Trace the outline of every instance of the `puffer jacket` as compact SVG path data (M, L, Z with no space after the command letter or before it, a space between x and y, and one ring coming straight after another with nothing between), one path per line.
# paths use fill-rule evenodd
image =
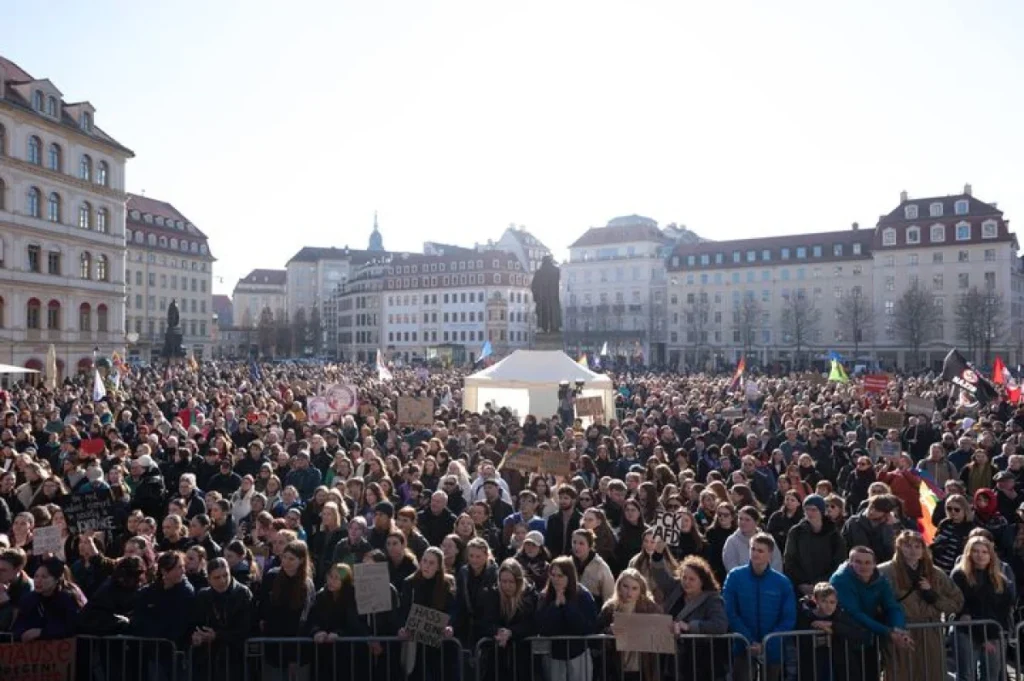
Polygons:
M876 569L867 583L860 579L848 562L844 562L833 575L830 581L837 591L839 604L859 625L879 636L888 636L892 630L905 628L906 620L903 608L896 599L890 584Z
M785 574L790 577L795 585L813 585L829 579L846 557L846 547L843 539L832 522L825 518L820 532L814 532L809 521L804 519L791 529L788 536L784 556L784 564Z
M731 631L741 634L751 643L761 643L768 634L793 630L796 623L796 604L792 583L786 576L772 568L767 568L758 576L749 563L729 571L722 592ZM776 639L765 651L769 664L779 664L782 659L781 639Z

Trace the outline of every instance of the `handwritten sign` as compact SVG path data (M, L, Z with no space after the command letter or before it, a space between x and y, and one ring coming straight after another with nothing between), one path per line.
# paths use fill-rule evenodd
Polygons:
M415 642L434 647L440 648L444 639L445 629L448 625L449 614L417 604L412 604L405 627Z
M97 491L83 494L72 494L67 500L64 507L64 511L68 526L76 534L98 531L111 531L116 530L112 510L112 502L109 496L101 497Z
M935 404L933 399L913 396L906 396L905 400L907 413L913 415L921 415L931 417L935 410Z
M728 420L732 421L741 419L743 416L743 412L742 408L726 408L721 411L721 416L724 420Z
M354 566L354 588L358 615L367 615L382 612L389 612L392 608L391 591L388 565L384 563L359 563Z
M872 374L864 377L864 388L865 392L874 393L884 393L887 389L889 378L888 374Z
M662 539L669 546L678 546L682 533L682 513L659 511L656 516L652 536L656 539Z
M399 423L404 425L425 426L431 426L434 422L433 403L433 399L429 397L399 396L398 401L398 417Z
M562 451L527 447L521 445L513 444L508 447L500 465L504 469L516 470L522 473L534 473L538 472L559 477L569 477L571 470L568 454Z
M547 474L557 477L568 478L571 472L571 468L568 453L556 450L540 450L543 452L542 467L542 471Z
M888 410L877 414L875 418L875 424L878 429L903 428L904 413L898 411Z
M16 643L0 644L0 678L15 681L72 681L75 677L75 659L76 639L70 638L45 641L37 641L26 643Z
M603 416L604 412L603 400L601 396L577 397L575 403L575 408L577 417L593 417Z
M614 616L614 632L617 652L642 652L675 655L676 647L672 627L672 616L662 614L642 614L617 612Z
M32 542L34 555L41 556L48 554L53 554L61 560L65 560L64 549L64 543L60 528L56 526L37 527L33 533Z

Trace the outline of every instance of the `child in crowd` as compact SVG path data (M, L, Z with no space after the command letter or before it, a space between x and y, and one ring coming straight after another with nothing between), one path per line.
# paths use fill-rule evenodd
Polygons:
M796 678L800 681L846 681L849 676L846 662L850 655L856 655L858 650L869 641L870 634L861 627L839 607L837 590L826 581L815 585L812 595L803 599L798 610L797 626L799 630L812 630L822 635L798 637L797 673Z

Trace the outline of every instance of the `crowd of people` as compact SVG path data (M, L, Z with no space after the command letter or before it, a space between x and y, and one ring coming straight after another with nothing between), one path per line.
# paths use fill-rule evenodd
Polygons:
M49 387L19 382L0 393L0 630L19 643L81 636L161 638L190 653L193 669L240 679L247 640L266 639L257 663L267 678L328 678L341 665L376 678L456 678L466 665L484 665L490 678L589 681L595 677L650 681L663 674L664 655L617 651L607 640L560 639L614 633L618 614L669 614L678 648L673 667L686 678L873 679L942 679L950 656L961 679L997 681L1006 671L1003 631L1011 631L1024 558L1024 411L1002 397L985 405L966 405L952 397L951 386L930 377L893 377L885 393L868 392L862 382L830 383L804 375L747 377L739 386L728 375L615 374L617 418L606 423L547 415L516 416L500 406L481 414L461 410L461 371L396 369L387 381L371 368L349 365L204 364L171 372L137 369L95 403L86 377ZM445 635L465 656L404 644L408 614L416 604L449 614ZM354 567L369 561L388 565L392 609L361 616L355 604ZM324 428L310 424L306 400L338 381L359 385L360 408ZM571 463L564 479L500 466L510 444L559 450ZM433 427L407 427L395 415L399 395L432 396L436 409ZM94 529L83 529L74 499L88 495L103 502L109 516ZM680 538L669 545L655 528L658 515L677 513ZM46 527L60 528L61 550L35 551L34 536ZM931 398L933 413L908 413L906 397ZM898 411L906 415L900 428L877 428L876 417ZM956 621L953 633L911 625ZM921 498L931 488L938 492L934 512ZM338 640L363 639L339 654Z

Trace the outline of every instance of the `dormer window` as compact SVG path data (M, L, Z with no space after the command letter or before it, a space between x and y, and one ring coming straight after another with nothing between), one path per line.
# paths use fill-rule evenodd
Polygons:
M92 130L92 119L91 115L88 111L84 111L81 115L80 120L80 125L83 130L88 132Z
M199 246L200 253L205 254L207 254L208 250L206 245L204 244L203 244Z
M935 202L930 204L929 213L931 217L941 217L943 214L943 204L940 202Z
M909 220L917 219L918 215L918 207L912 204L907 206L904 208L905 218Z
M862 248L860 243L854 243L852 247L852 251L854 255L861 255L862 251Z
M175 238L171 238L169 242L169 247L172 249L176 250L179 248L179 244L177 239Z
M907 229L906 234L906 240L907 244L920 244L920 228L916 226L912 226Z
M961 222L956 225L956 241L968 241L971 237L971 227L970 223L965 222Z
M982 223L982 238L987 239L997 238L998 234L998 223L994 220L988 220Z
M930 241L933 243L941 243L945 241L945 232L946 234L945 226L941 224L935 224L930 227Z
M46 104L46 113L50 116L56 118L58 115L58 105L56 97L52 96L48 96Z
M33 107L36 111L43 112L44 110L44 93L40 90L35 90L33 93L32 103Z
M152 224L153 222L153 216L150 214L144 214L143 220L147 223Z
M955 215L964 215L968 214L969 210L969 200L958 200L955 204Z
M882 231L882 246L896 246L896 230L892 228L888 228Z
M164 225L164 218L161 216L157 216L155 219L157 225L162 226Z
M132 210L131 213L131 217L137 221L140 217L140 212L137 210Z

